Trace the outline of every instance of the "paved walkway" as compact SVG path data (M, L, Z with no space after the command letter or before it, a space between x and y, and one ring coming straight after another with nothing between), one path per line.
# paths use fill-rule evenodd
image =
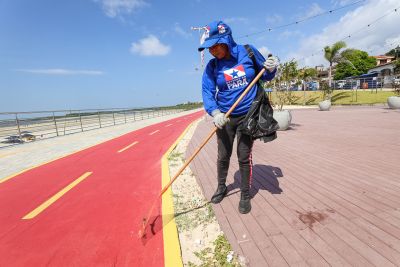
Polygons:
M218 220L222 228L235 251L248 259L250 266L400 266L400 111L390 110L383 107L334 107L328 112L322 112L315 109L293 110L292 129L278 133L278 139L270 143L256 142L253 151L253 168L252 204L253 208L250 214L242 215L238 213L239 191L240 178L236 155L231 160L231 165L228 177L229 190L228 197L219 204L213 206ZM216 187L216 138L214 137L205 147L191 165L207 199L210 199ZM211 130L212 124L209 118L200 123L188 148L188 157Z

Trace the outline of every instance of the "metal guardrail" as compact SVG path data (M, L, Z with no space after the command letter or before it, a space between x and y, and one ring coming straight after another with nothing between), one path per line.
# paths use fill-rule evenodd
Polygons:
M30 142L41 139L60 136L85 131L132 122L147 119L163 116L184 111L183 109L165 109L158 108L154 109L105 109L69 110L46 111L26 112L6 112L0 113L0 147L3 147L15 144Z

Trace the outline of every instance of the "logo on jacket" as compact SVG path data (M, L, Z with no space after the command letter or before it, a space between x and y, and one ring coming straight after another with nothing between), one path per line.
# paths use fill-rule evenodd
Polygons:
M246 78L246 74L244 70L243 65L239 65L231 69L227 70L224 71L224 75L226 82L227 85L230 91L231 90L241 87L246 86L248 83Z

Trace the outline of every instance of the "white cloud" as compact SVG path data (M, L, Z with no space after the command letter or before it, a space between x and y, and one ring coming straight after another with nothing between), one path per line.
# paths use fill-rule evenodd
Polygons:
M230 18L224 18L223 21L228 24L241 23L247 23L248 21L248 19L243 17L232 17Z
M334 5L335 6L343 6L356 2L353 0L334 0L332 1L331 1Z
M184 30L179 24L180 23L175 23L174 30L177 34L185 38L189 38L191 37L191 33Z
M293 53L286 55L285 60L293 58L300 59L308 57L298 63L301 65L313 66L321 64L328 65L323 56L322 50L325 46L330 45L340 40L344 39L348 47L364 50L374 55L384 53L388 51L386 44L399 37L398 25L400 24L400 11L394 12L374 23L370 27L366 27L380 17L392 11L399 6L398 0L369 0L363 5L352 11L348 12L344 15L336 22L329 25L323 29L320 33L309 36L305 36L300 42L298 50ZM345 38L350 34L352 38ZM312 53L315 56L311 57Z
M277 14L273 14L273 15L268 16L266 19L267 26L270 26L278 24L282 22L283 20L282 16L281 16Z
M323 12L324 11L317 3L313 3L309 9L304 16L300 17L303 18L308 18L314 16Z
M267 55L271 53L271 52L267 47L263 46L259 48L258 47L258 51L265 57L263 58L267 58L269 56Z
M161 43L159 39L155 36L154 35L150 35L147 37L142 39L135 43L132 43L130 50L132 54L138 54L144 56L162 56L167 55L170 51L170 46L165 45Z
M105 72L94 70L78 70L60 69L18 69L15 71L24 72L35 74L55 75L103 75L104 73Z
M290 38L298 38L303 36L303 34L299 31L298 30L294 31L285 30L285 31L280 34L279 36L279 40L286 40Z
M140 8L148 5L149 4L144 1L146 0L94 0L92 1L99 2L100 2L104 11L106 15L113 18L118 16L122 14L129 14Z

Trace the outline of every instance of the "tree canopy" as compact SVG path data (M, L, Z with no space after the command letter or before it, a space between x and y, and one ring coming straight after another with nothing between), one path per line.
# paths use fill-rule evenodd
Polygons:
M390 50L389 52L385 53L386 56L390 56L399 57L400 55L400 48L398 45L397 47Z
M370 69L376 66L376 58L369 56L367 52L355 49L345 49L341 54L342 58L345 58L336 67L336 72L334 77L336 81L337 80L343 79L347 77L360 75L366 73Z
M300 74L299 76L301 79L307 81L305 80L311 79L317 76L318 73L316 69L314 68L304 68L302 69L301 69L299 74Z
M396 54L395 49L392 49L388 52L384 54L387 56L395 56Z
M286 62L283 64L282 65L282 76L285 81L289 81L293 79L298 75L297 62L292 60L293 61Z

